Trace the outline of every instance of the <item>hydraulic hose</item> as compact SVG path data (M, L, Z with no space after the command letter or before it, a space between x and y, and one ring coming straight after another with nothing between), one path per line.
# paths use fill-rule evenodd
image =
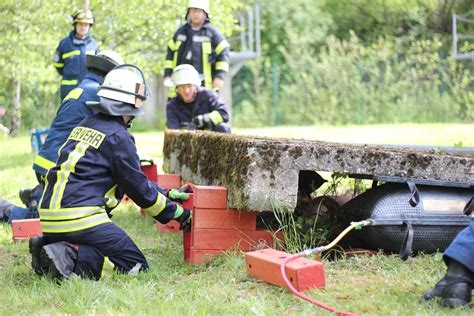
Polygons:
M286 285L294 295L317 306L327 310L334 313L345 316L356 315L352 313L336 309L325 304L317 301L305 295L297 290L291 283L288 279L287 275L285 270L288 263L300 257L304 257L313 254L320 253L329 249L333 247L346 235L354 228L360 228L364 226L374 225L376 223L372 220L366 220L358 222L353 222L342 232L328 245L305 250L301 252L291 256L283 261L280 266L280 271Z

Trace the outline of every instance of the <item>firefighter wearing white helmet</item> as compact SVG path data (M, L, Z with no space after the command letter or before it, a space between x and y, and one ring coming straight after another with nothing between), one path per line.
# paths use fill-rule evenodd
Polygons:
M109 72L99 90L100 102L87 103L97 112L84 120L73 130L60 150L60 155L54 167L48 172L43 197L40 203L39 212L43 236L30 239L30 252L32 256L32 267L39 276L48 273L58 278L69 278L74 275L96 279L108 278L113 271L127 274L148 270L148 263L144 255L129 236L120 228L110 221L108 214L116 207L125 193L150 216L164 224L173 219L184 224L190 220L191 212L168 199L157 184L149 181L145 174L141 172L139 159L133 136L128 131L127 126L133 116L143 114L142 103L147 98L147 89L143 74L140 69L132 65L123 64ZM181 195L181 200L189 197Z
M72 129L76 126L87 116L92 115L92 110L86 106L86 101L100 101L97 95L98 87L103 81L105 76L115 67L124 63L124 59L116 51L107 50L101 52L96 55L86 55L87 71L83 81L64 98L50 127L47 139L40 149L34 161L33 168L39 181L45 176L47 172L54 164L58 157L58 150L63 145ZM22 198L25 204L29 204L25 198Z
M190 64L194 66L200 75L201 85L210 88L218 90L223 87L226 74L229 69L229 44L224 36L210 23L209 18L210 9L208 0L189 0L186 15L186 23L179 28L169 42L166 57L164 75L164 82L165 86L172 86L171 75L175 67L182 64ZM176 94L172 88L167 96L172 97Z
M200 86L200 79L199 74L193 66L188 64L182 64L175 68L171 77L176 89L177 95L173 98L169 100L166 108L167 120L167 128L174 129L192 129L209 130L217 132L230 133L232 129L228 123L229 119L229 110L214 90Z
M98 45L94 38L90 35L90 27L95 23L91 10L81 10L74 11L71 17L73 28L69 35L61 40L57 48L53 60L53 64L57 71L62 77L60 90L61 100L82 81L86 72L86 54L94 54L99 50Z

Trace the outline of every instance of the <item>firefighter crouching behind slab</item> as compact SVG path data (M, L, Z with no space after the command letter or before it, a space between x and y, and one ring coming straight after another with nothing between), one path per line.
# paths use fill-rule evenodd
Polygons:
M30 239L29 248L32 255L32 267L38 275L49 273L58 278L70 278L73 274L98 280L108 275L113 271L125 273L147 270L149 265L143 254L128 235L110 220L107 212L117 206L119 200L125 193L151 216L162 223L166 223L173 219L181 223L189 222L191 212L174 203L161 193L157 185L149 181L141 171L134 138L127 130L135 116L145 114L141 105L146 98L147 92L146 84L141 70L131 65L122 65L109 72L99 90L100 101L88 103L96 114L89 116L75 127L62 147L56 165L49 170L43 196L39 206L39 212L43 236Z
M169 100L166 108L167 122L167 128L172 129L190 129L211 130L216 132L231 133L231 126L227 123L229 120L229 112L228 108L219 97L215 91L200 86L199 74L192 65L184 64L175 68L172 75L172 81L176 87L177 95L173 98Z

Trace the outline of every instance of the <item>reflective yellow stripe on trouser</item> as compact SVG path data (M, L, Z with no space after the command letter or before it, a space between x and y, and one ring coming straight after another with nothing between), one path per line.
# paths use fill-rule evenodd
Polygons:
M211 65L209 61L209 56L212 52L211 42L202 42L202 63L204 79L204 86L208 88L212 88L212 74Z
M62 162L60 169L57 173L57 178L53 190L49 208L52 209L60 209L62 199L64 192L70 173L75 171L75 166L81 157L82 158L84 156L86 151L89 146L87 143L78 142L73 151L72 150L67 159L63 164Z
M153 217L159 215L164 209L166 205L166 197L160 193L158 193L156 201L153 205L149 207L144 209L144 210L148 215Z
M101 276L100 280L106 279L108 279L112 276L113 272L115 266L113 262L110 261L108 257L104 257L103 268L102 266Z

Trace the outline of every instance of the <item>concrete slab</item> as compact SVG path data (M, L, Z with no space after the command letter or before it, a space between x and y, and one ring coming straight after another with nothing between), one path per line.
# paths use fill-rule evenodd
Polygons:
M228 187L228 208L244 210L267 211L277 207L288 212L295 209L297 197L299 171L306 170L336 172L371 177L395 177L399 179L414 179L419 182L428 181L436 181L450 185L474 186L474 155L470 153L456 152L449 154L435 150L403 149L376 146L330 143L315 141L231 135L207 132L169 130L165 132L163 169L167 172L181 174L183 180L202 185L219 185Z

